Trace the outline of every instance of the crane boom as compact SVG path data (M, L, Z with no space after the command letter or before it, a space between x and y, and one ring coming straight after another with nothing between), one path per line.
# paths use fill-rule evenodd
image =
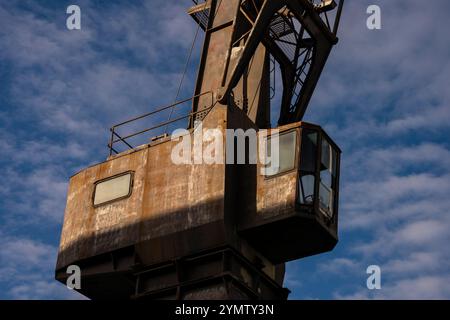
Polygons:
M337 33L344 0L325 0L317 4L311 0L230 0L226 1L216 0L208 0L202 3L195 1L196 5L190 9L189 13L206 32L195 92L196 95L209 91L214 92L216 100L223 104L234 104L243 109L259 128L270 127L270 98L266 87L270 85L270 72L269 61L271 57L279 64L283 87L279 113L278 126L302 120L327 59L333 47L338 42ZM201 111L207 105L200 98L193 101L193 112ZM204 114L199 112L194 120L202 120ZM329 23L332 17L335 23Z

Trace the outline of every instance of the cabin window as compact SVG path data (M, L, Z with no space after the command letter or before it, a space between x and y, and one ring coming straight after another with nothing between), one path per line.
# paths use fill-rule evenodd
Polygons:
M315 176L312 174L302 174L300 175L299 184L299 200L300 204L312 205L314 200L314 194Z
M300 163L298 186L298 196L297 200L300 205L314 205L317 198L318 202L318 207L321 213L331 219L334 214L334 207L336 192L338 170L337 165L338 154L337 151L323 134L320 135L318 131L304 128L302 132Z
M270 136L266 139L266 159L268 163L265 169L265 176L272 176L280 174L291 170L295 168L297 134L296 130L283 133L277 134ZM278 161L276 161L276 156L275 152L278 149ZM277 143L276 138L278 138L278 148L274 145Z
M322 139L321 154L320 174L319 195L319 205L320 209L324 214L330 218L333 216L333 204L334 202L337 166L337 154L328 141L324 138Z
M316 165L318 149L317 147L318 141L318 133L315 131L307 129L302 129L302 144L301 148L300 171L299 183L298 190L298 200L300 204L312 205L314 201L315 179Z
M132 191L133 176L133 172L128 172L101 180L95 183L93 198L93 205L98 206L122 199L126 198L130 196Z

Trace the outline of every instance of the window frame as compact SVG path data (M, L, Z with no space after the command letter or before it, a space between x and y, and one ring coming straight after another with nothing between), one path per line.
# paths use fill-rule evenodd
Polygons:
M299 154L300 136L299 131L300 133L299 127L294 127L296 128L290 128L286 130L282 131L281 130L278 134L279 136L293 132L295 132L295 140L296 138L295 145L295 151L294 164L293 168L286 171L280 172L277 173L273 175L269 175L263 174L264 180L272 179L298 170ZM262 139L265 139L266 150L265 150L267 153L267 142L268 138L272 136L272 134L268 134ZM263 168L265 169L264 165Z
M320 144L320 148L318 148L318 153L316 173L316 180L317 178L315 193L317 196L315 200L317 200L315 204L315 211L321 213L325 220L334 223L337 221L338 209L337 205L338 201L338 196L340 168L340 156L341 152L339 148L327 134L321 129L319 138ZM333 174L331 185L335 189L326 187L326 185L322 184L321 175L322 150L323 140L326 140L330 148L333 149L336 155L336 175L333 179ZM320 199L320 188L321 184L330 192L332 207L332 211L330 216L330 212L327 213L321 206Z
M124 172L123 172L94 182L93 186L92 199L92 204L94 208L96 208L113 203L114 202L122 200L128 198L132 195L134 183L134 176L135 172L131 170L128 171ZM130 176L129 190L128 194L114 199L110 200L97 204L95 204L95 197L97 189L97 186L102 183L124 176L129 174Z
M299 149L298 170L295 207L298 212L307 212L316 215L321 220L328 225L330 224L337 225L337 221L339 212L338 204L339 194L340 164L341 150L322 128L311 124L303 123L300 127L299 131L300 137ZM332 215L331 215L321 208L320 199L320 189L321 183L325 187L327 186L321 182L321 174L322 144L325 139L329 143L330 148L334 150L336 157L335 162L336 170L336 174L331 183L335 185L332 194L333 198L331 202L332 206ZM302 166L300 162L301 160L304 135L304 130L311 130L317 132L317 146L314 172L301 170ZM308 174L314 176L314 197L313 202L308 204L300 202L301 192L299 182L302 176Z
M318 151L320 143L321 130L313 126L302 124L299 131L300 138L299 145L299 156L297 166L298 164L297 184L296 189L295 204L297 209L310 211L315 210L317 200L315 196L316 192L317 178L317 161ZM314 170L310 171L302 170L302 156L303 146L305 135L305 130L309 130L312 133L316 134L316 148L315 155ZM302 197L300 183L303 175L310 175L314 177L313 192L313 201L310 203L300 203L300 197Z

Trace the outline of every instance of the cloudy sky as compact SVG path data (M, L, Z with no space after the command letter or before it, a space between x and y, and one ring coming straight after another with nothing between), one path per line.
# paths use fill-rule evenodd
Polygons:
M289 263L286 284L292 291L290 299L374 298L379 299L450 298L450 140L450 48L448 33L450 2L446 0L421 1L347 0L340 31L340 41L331 56L306 115L305 120L321 124L342 148L340 220L340 241L334 252ZM103 161L107 155L108 128L114 123L173 101L196 26L185 13L190 0L105 1L0 0L0 167L2 176L0 192L0 299L80 299L78 295L52 279L63 216L68 178L76 171L93 163ZM79 4L82 14L82 30L69 32L66 27L66 7L71 4ZM381 266L383 289L371 291L366 288L366 267L373 264ZM382 30L368 30L366 8L372 4L380 5L382 12ZM189 69L180 97L192 95L196 66L194 62ZM197 61L201 37L192 56Z

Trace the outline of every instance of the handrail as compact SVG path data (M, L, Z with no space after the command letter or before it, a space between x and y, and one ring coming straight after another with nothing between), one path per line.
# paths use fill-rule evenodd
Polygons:
M114 148L114 144L121 142L125 144L128 148L133 149L135 148L126 140L131 138L164 126L193 116L201 112L208 111L208 112L214 107L213 102L213 93L210 91L199 94L195 95L190 98L179 101L169 105L164 106L159 108L154 111L146 113L142 115L135 117L114 125L110 128L111 134L110 139L108 145L109 151L109 155L112 156L113 152L116 154L120 153ZM152 127L143 129L139 131L123 136L119 135L116 130L120 127L151 116L162 112L171 108L173 108L199 97L203 96L208 94L212 95L211 96L211 105L208 107L198 111L194 112L189 112L188 114L178 117L174 119L162 122Z

